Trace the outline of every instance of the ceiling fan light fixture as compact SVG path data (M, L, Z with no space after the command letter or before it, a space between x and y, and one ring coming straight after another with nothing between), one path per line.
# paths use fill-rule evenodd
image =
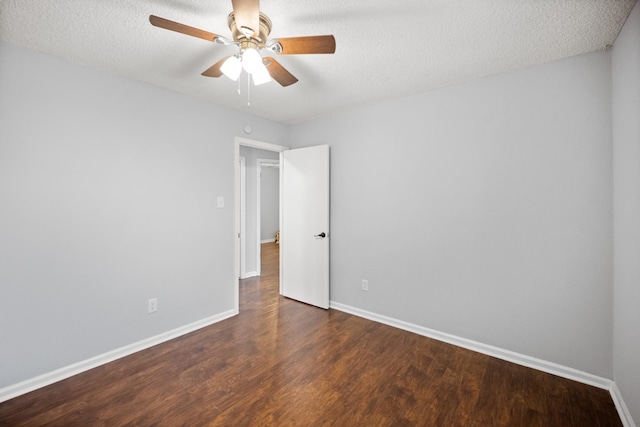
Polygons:
M261 56L256 49L252 48L246 48L242 54L242 66L245 71L250 74L254 73L261 67L263 67L262 60Z
M271 20L264 13L260 12L260 0L231 0L233 9L226 19L233 38L228 39L220 35L153 15L149 15L149 21L153 26L195 37L224 46L235 45L238 49L235 55L220 59L200 75L217 78L224 75L236 82L244 70L253 78L255 86L273 80L284 87L295 83L299 80L288 71L272 57L263 58L259 52L264 49L272 53L289 55L296 54L335 54L335 37L331 35L310 36L282 38L268 41L272 26Z
M237 55L235 55L228 58L223 64L220 68L220 71L226 76L232 80L237 81L242 71L243 67L242 63L240 59Z
M259 67L253 72L251 74L255 86L257 86L271 81L271 77L266 67L265 67L262 63L260 67Z

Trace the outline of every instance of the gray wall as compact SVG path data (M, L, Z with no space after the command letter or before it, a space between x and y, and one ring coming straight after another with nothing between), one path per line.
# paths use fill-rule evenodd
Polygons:
M279 168L263 167L261 177L261 241L274 239L276 231L279 231Z
M610 53L600 52L572 58L380 104L293 126L291 140L296 147L330 143L332 151L332 186L331 297L333 301L568 366L612 379L612 177ZM369 279L369 292L361 292L362 278Z
M242 134L243 126L250 123L256 139L276 142L287 137L288 127L124 78L0 42L0 326L0 388L234 308L234 192L233 157L234 137ZM158 297L159 311L151 316L146 313L148 298ZM216 210L216 196L225 196L226 208Z
M614 246L615 257L614 316L614 378L636 423L640 423L640 207L640 6L636 5L618 38L613 49L613 126L614 148Z

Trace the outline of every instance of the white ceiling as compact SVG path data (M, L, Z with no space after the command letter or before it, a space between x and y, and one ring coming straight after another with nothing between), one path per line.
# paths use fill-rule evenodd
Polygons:
M283 123L293 123L389 98L405 96L481 77L605 48L613 43L636 0L316 0L303 2L294 0L262 0L260 9L274 21L270 38L330 34L336 37L337 49L335 55L282 55L277 60L300 80L286 89L274 82L251 88L251 107L247 108L246 80L240 97L237 92L238 84L224 77L216 79L203 77L199 74L234 49L152 26L147 17L152 14L228 37L227 16L231 9L231 0L0 0L0 40L82 63L120 75L205 99L217 104L245 111Z

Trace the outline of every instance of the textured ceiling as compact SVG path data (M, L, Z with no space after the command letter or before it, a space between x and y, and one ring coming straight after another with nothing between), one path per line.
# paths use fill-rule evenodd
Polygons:
M227 16L231 9L231 0L0 0L0 40L82 63L120 75L205 99L217 104L245 111L283 123L295 123L326 114L387 99L414 94L464 81L605 48L613 43L636 0L318 0L302 2L293 0L262 0L260 9L274 21L270 38L330 34L335 35L337 47L335 55L291 55L278 57L278 61L300 80L297 84L284 88L274 82L251 88L251 107L247 108L246 80L242 86L243 95L237 94L238 84L224 77L216 79L203 77L199 74L234 49L151 26L147 17L152 14L228 37Z

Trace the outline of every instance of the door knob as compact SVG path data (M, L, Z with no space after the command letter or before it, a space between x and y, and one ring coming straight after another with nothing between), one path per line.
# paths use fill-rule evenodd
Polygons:
M325 238L326 236L325 232L321 232L320 234L316 235L314 235L314 237L318 237Z

